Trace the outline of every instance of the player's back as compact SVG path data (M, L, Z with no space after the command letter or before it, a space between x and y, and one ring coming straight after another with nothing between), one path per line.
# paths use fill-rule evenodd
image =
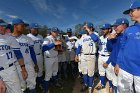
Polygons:
M12 47L13 43L12 40L13 42L13 37L11 36L5 35L1 35L0 33L0 59L1 63L0 66L2 66L12 63L17 60L15 57L15 55L13 51L11 45Z
M34 50L36 54L42 53L42 49L43 37L42 36L38 34L37 36L31 35L33 34L28 34L27 36L31 38L33 40L34 44Z

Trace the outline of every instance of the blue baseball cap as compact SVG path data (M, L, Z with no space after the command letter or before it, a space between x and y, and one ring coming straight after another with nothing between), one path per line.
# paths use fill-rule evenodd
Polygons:
M57 27L53 27L51 30L51 32L58 32L59 34L59 29Z
M39 27L40 26L36 23L31 23L29 26L30 29L38 29Z
M25 26L28 26L30 24L25 23L22 19L17 18L13 19L12 24L12 25L21 24L25 24Z
M8 24L2 19L0 19L0 26L7 26Z
M69 28L68 27L67 32L72 32L72 30L73 29Z
M129 21L125 18L121 18L117 19L113 25L114 26L118 26L122 24L128 24L129 26Z
M130 12L130 10L135 9L140 7L140 1L138 1L140 0L136 1L131 4L129 9L124 11L123 14L129 14Z
M105 23L107 24L102 25L100 29L110 29L112 27L111 24Z
M89 22L85 22L84 25L86 25L91 28L95 28L94 27L93 23Z
M78 33L78 35L82 35L80 30Z

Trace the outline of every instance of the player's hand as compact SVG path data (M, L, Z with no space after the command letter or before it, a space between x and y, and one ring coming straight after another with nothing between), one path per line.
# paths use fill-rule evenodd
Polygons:
M28 74L25 67L22 67L22 69L21 73L24 80L26 80L28 76Z
M5 85L5 84L3 80L0 80L0 93L5 93L6 88Z
M115 33L108 35L108 39L111 39L116 38L117 34Z
M119 66L120 65L116 64L114 70L114 72L117 76L119 72Z
M61 41L57 40L57 42L56 40L54 44L57 45L61 45L63 43Z
M36 63L34 67L36 73L40 72L39 71L38 65Z
M107 63L104 63L103 66L105 69L109 66L108 65Z
M84 24L83 29L89 32L90 30L88 26L86 24L85 26Z
M75 58L75 62L79 62L79 58L76 54Z

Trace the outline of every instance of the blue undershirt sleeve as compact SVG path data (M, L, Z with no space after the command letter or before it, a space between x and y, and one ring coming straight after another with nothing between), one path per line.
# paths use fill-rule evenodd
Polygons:
M20 50L13 50L15 55L18 60L22 58L23 58L23 56Z
M36 63L37 65L37 61L35 52L33 47L31 46L29 46L30 54L32 59L35 65Z
M49 44L47 44L43 45L42 50L44 52L47 50L53 49L52 48L56 45L53 43Z

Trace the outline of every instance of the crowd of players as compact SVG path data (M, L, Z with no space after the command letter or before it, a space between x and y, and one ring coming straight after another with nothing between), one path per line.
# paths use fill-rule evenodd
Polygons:
M109 83L109 93L140 93L140 63L139 59L140 45L140 1L135 1L130 7L130 9L126 10L123 14L128 14L135 23L135 24L129 27L129 22L126 18L122 18L116 19L115 23L113 24L106 23L100 27L101 31L101 36L98 35L98 33L94 32L95 29L93 24L89 22L84 23L80 32L79 32L77 37L72 34L72 29L70 28L67 29L67 34L65 35L62 34L57 27L53 27L50 32L48 32L45 38L38 34L39 25L37 23L33 23L28 26L22 19L16 18L12 21L13 30L12 33L9 33L8 25L4 20L0 19L0 93L27 93L27 87L30 93L36 93L36 87L39 87L43 93L49 93L49 87L51 84L56 87L63 89L63 85L59 83L59 79L68 78L71 74L73 79L77 78L78 74L83 80L83 88L79 91L84 92L88 90L88 93L92 93L95 79L95 72L99 73L99 77L100 81L98 86L95 88L98 90L104 89L106 86L106 79ZM29 34L25 35L23 34L26 26L30 29ZM71 73L69 76L69 71Z

